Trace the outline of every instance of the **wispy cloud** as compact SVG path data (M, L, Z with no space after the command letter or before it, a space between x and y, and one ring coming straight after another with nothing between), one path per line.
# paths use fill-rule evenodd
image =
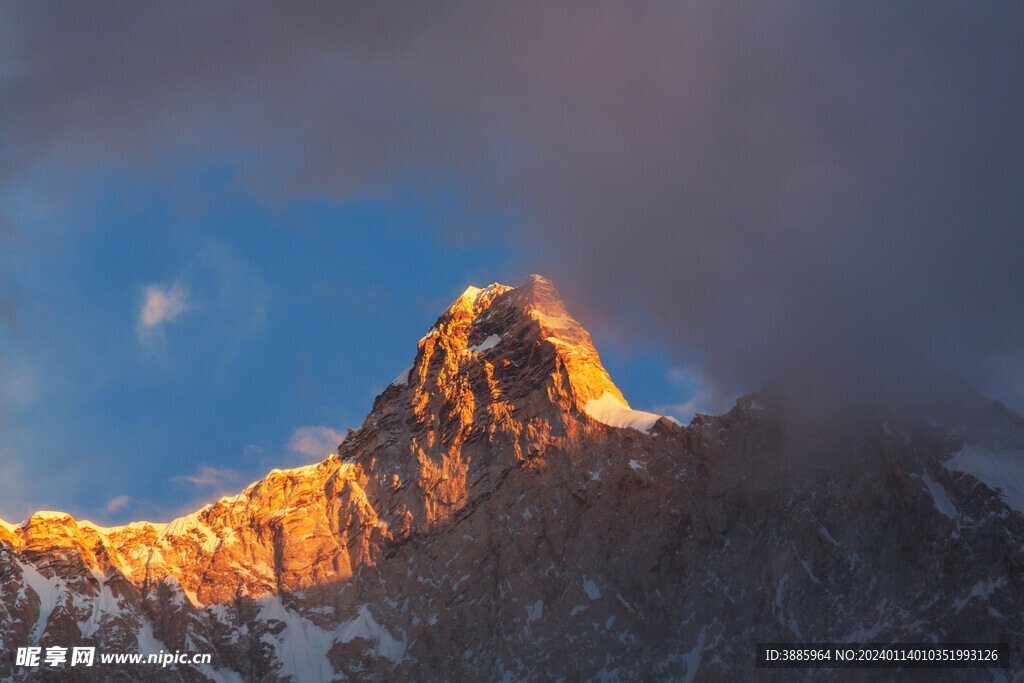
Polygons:
M187 291L180 281L176 281L170 288L157 285L151 285L145 288L143 300L136 328L140 341L145 345L150 345L159 334L163 324L172 322L189 308Z
M667 379L691 395L686 401L676 404L664 404L655 406L650 410L656 413L673 417L683 423L689 422L697 413L710 414L719 414L725 412L730 407L733 397L724 392L698 367L691 366L683 368L673 368L669 371Z
M109 514L125 508L132 503L132 497L125 495L121 495L108 500L104 508Z
M172 477L171 481L187 482L197 487L215 489L224 489L231 486L237 486L242 480L241 474L234 469L212 467L205 464L200 464L193 475L181 475Z
M340 431L322 426L306 426L295 429L288 444L289 451L308 460L322 460L335 450L344 437Z
M211 351L205 358L219 362L230 358L241 342L259 335L265 327L268 290L259 271L253 264L237 255L225 245L208 240L182 268L171 286L152 284L145 288L136 327L140 342L152 351L163 338L169 324L175 322L186 331L193 346ZM188 320L178 320L187 310Z

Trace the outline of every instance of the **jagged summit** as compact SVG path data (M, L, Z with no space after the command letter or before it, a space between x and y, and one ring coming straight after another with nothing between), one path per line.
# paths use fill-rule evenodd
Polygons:
M501 401L516 400L539 391L548 392L543 405L556 404L558 409L586 415L617 427L631 420L645 429L659 417L648 413L632 415L627 401L603 367L590 335L568 312L553 283L539 275L530 275L522 285L515 288L496 283L482 289L470 287L443 312L419 343L413 365L402 373L378 400L372 416L382 413L397 394L408 398L418 416L435 403L451 403L459 385L468 380L474 411ZM462 408L468 408L468 401L455 401Z
M401 512L390 533L397 538L450 515L492 485L501 472L537 458L552 447L565 448L608 425L649 431L660 416L632 410L604 368L588 332L570 315L551 281L533 274L518 288L496 283L481 289L471 286L444 311L418 343L413 364L378 397L362 428L339 446L341 460L356 464L369 474L369 493L387 500L387 507Z
M481 289L471 285L454 301L439 318L438 322L445 318L452 317L456 315L469 314L474 316L489 305L495 296L514 289L508 286L497 283L493 284Z

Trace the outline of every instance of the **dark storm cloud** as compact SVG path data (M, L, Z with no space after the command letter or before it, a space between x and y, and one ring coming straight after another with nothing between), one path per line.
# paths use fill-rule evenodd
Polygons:
M772 382L780 391L839 409L920 398L935 367L962 373L992 393L1024 407L1024 297L1022 181L1024 177L1023 11L1019 6L969 3L596 3L561 5L525 3L181 4L26 3L3 5L0 129L5 180L47 161L78 167L240 153L250 181L284 200L295 193L324 192L340 198L408 183L430 193L432 178L458 178L472 203L513 207L521 217L520 238L553 254L553 277L571 296L632 322L655 321L640 337L660 336L682 357L699 352L711 378L728 391Z

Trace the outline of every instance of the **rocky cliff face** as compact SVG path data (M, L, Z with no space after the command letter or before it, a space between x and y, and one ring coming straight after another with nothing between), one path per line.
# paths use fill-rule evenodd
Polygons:
M29 645L96 645L101 651L212 652L213 665L162 669L160 677L181 680L275 680L772 679L753 669L755 643L766 641L943 641L1010 642L1014 658L1011 671L949 671L950 679L1022 679L1024 658L1024 421L997 405L979 400L977 412L940 424L925 419L864 425L853 433L794 441L777 409L752 395L721 417L698 416L688 427L630 408L603 368L587 332L568 314L550 281L533 275L521 287L470 288L443 313L417 347L414 363L379 396L363 425L320 464L271 474L237 494L170 523L104 528L57 513L39 513L19 525L0 524L0 639L6 652L0 675L51 680L55 672L14 666L14 647ZM92 668L84 679L135 680L152 675L143 665ZM857 679L857 672L823 672L817 678ZM66 668L59 673L70 681L83 670Z

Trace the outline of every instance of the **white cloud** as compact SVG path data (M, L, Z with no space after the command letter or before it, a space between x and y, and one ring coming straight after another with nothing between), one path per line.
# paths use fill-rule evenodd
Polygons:
M209 242L197 251L176 276L173 285L151 284L144 288L136 328L140 342L151 351L164 339L165 332L170 333L169 324L174 323L189 337L191 348L208 351L195 356L218 365L230 359L241 344L261 334L266 326L266 314L269 291L258 269L250 262L234 254L227 246ZM186 311L188 320L179 320Z
M192 475L181 475L172 477L170 481L182 481L190 483L198 487L222 489L231 486L237 486L242 480L241 474L237 471L232 469L211 467L205 464L200 464L197 468L196 473Z
M160 329L162 324L166 322L172 322L188 308L187 293L183 285L179 282L175 282L170 288L162 287L158 285L149 285L144 291L144 299L137 324L137 332L141 342L146 343L151 342Z
M324 426L306 426L295 429L288 444L288 450L311 460L324 460L330 453L335 451L339 443L344 439L344 435L339 431Z
M108 501L105 506L105 510L110 513L127 507L132 502L132 498L126 495L121 495L113 498Z

